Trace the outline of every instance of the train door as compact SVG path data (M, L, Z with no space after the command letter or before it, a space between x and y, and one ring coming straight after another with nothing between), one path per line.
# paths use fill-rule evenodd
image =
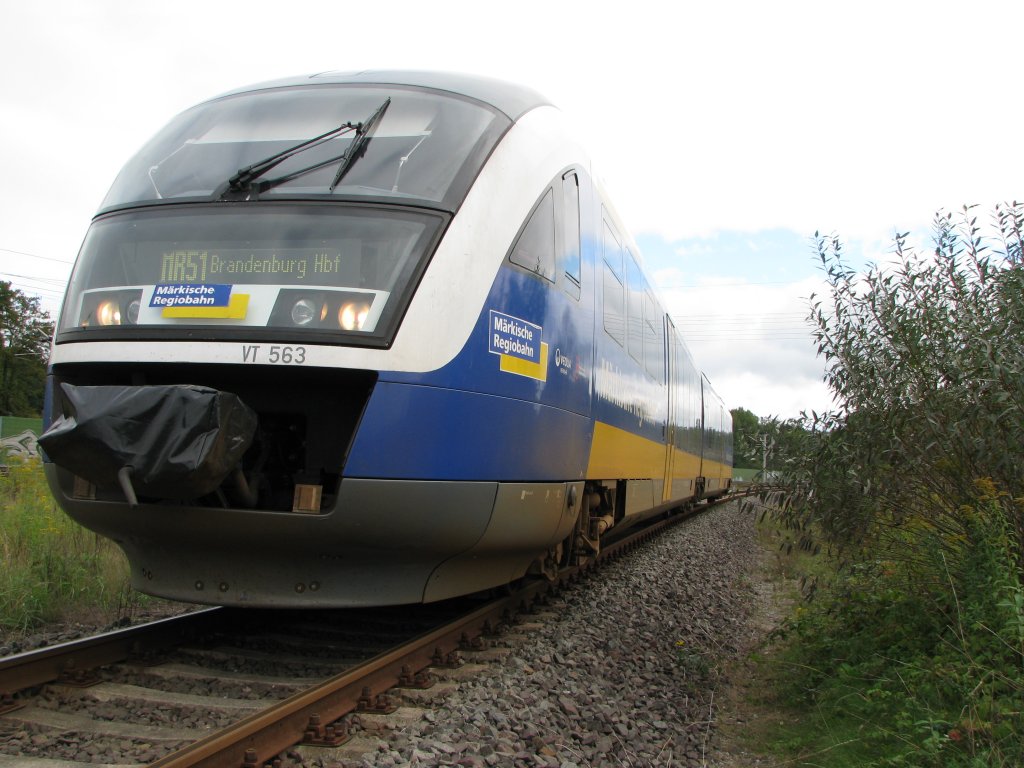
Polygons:
M579 170L572 169L563 173L561 179L561 210L558 216L557 239L559 246L560 273L558 280L564 299L565 310L556 322L565 330L571 330L572 343L555 349L555 366L560 376L571 382L574 394L571 406L576 412L590 416L592 405L592 380L583 373L592 366L593 346L594 281L583 252L587 245L582 235L587 231L586 210L588 189L581 182Z
M573 169L562 176L562 194L563 206L561 219L562 223L562 238L563 290L577 300L581 298L582 270L580 185L577 172Z
M700 418L698 423L699 429L699 468L695 491L695 498L698 499L703 496L706 481L705 476L705 460L708 454L708 443L707 400L705 393L704 377L702 373L698 375L697 388L699 395Z
M678 363L676 351L672 342L676 337L676 331L670 317L666 314L664 318L664 337L666 341L664 345L667 399L667 414L665 432L665 457L664 480L662 499L663 503L670 501L673 495L675 451L677 424L677 401L676 384L679 373L677 369Z

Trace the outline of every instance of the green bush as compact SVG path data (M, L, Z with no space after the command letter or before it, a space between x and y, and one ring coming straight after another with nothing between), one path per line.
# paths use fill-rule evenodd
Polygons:
M75 616L106 617L112 622L134 604L135 599L128 586L128 566L123 554L110 542L80 527L58 509L48 489L38 460L14 461L10 463L8 475L0 477L0 629L11 632L24 631L45 622Z
M926 526L907 526L900 543L926 554L914 559L891 557L900 553L877 549L875 560L865 559L841 571L829 589L798 613L786 628L789 695L827 716L829 722L856 722L859 739L878 748L877 766L1024 765L1024 633L1024 591L1017 576L1016 546L1000 504L982 492L977 507L963 510L969 534L952 545L958 557L949 561L950 543L935 541L936 532Z
M1012 498L1024 496L1024 306L1024 269L1021 265L1023 207L1015 205L994 212L994 237L984 239L972 209L966 208L959 224L948 214L935 217L935 252L922 254L907 245L905 234L896 238L892 266L873 266L860 276L846 265L838 238L817 237L817 251L830 288L830 297L813 297L812 319L819 352L826 361L826 378L840 406L836 412L812 415L817 438L803 468L804 490L815 489L814 498L793 511L812 515L835 545L856 547L884 521L899 526L905 518L922 517L954 536L960 527L958 508L973 499L975 480L989 478ZM1005 507L1019 544L1024 548L1024 514L1010 504Z
M828 296L811 299L815 336L838 407L831 413L810 415L803 443L782 474L785 491L774 498L776 514L805 541L816 536L835 560L836 573L788 628L790 680L809 706L837 721L857 723L857 737L877 747L876 766L1024 765L1024 594L1021 565L1024 537L1024 274L1021 245L1024 209L1017 203L995 208L991 235L984 234L971 207L957 219L945 213L935 217L935 251L919 254L897 235L892 264L859 274L845 264L839 238L817 236L817 251L829 285Z

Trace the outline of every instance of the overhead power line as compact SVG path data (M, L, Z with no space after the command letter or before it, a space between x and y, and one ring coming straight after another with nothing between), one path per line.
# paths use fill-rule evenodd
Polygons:
M8 277L42 283L47 283L54 286L61 287L65 286L67 282L67 279L48 278L42 277L23 275L7 272L0 271L0 275L4 275Z
M659 290L664 289L688 288L701 289L715 289L721 287L737 287L752 286L775 285L788 285L801 281L799 280L753 282L744 281L715 283L710 284L663 282L653 281Z
M705 341L728 342L732 340L744 338L751 339L759 339L766 342L790 340L812 339L812 334L796 332L775 333L741 332L733 333L715 333L681 334L683 339L689 341L694 341L698 340Z
M58 259L39 255L7 248L0 247L0 251L43 260L65 264L69 265L73 264L73 260Z

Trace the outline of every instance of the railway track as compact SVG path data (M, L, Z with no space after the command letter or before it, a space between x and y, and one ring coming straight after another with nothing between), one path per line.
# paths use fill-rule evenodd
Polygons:
M488 636L554 588L554 584L536 580L498 598L368 611L280 612L211 609L40 650L0 659L0 756L0 765L23 765L26 758L59 758L61 768L82 764L129 765L149 764L163 768L208 767L255 768L270 764L297 745L338 746L347 738L347 716L353 713L385 711L390 705L385 693L398 686L420 687L430 683L431 668L457 665L461 652L484 649ZM666 526L686 518L676 514L605 547L597 561L621 555ZM563 571L560 581L576 578L595 564Z

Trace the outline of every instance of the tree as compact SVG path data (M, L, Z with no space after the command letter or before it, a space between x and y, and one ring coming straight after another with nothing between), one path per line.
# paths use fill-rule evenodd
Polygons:
M734 466L742 468L761 468L765 463L769 470L783 470L795 461L801 459L806 449L806 440L809 433L801 420L793 419L781 420L776 417L759 417L745 408L739 407L732 410L734 439Z
M54 330L54 325L48 314L40 308L38 297L31 297L12 287L10 282L0 281L0 415L37 417L42 413L46 371L49 355L50 340Z
M757 436L760 424L759 418L753 412L741 407L731 409L733 424L734 456L734 466L742 468L753 468L761 466L761 457Z

